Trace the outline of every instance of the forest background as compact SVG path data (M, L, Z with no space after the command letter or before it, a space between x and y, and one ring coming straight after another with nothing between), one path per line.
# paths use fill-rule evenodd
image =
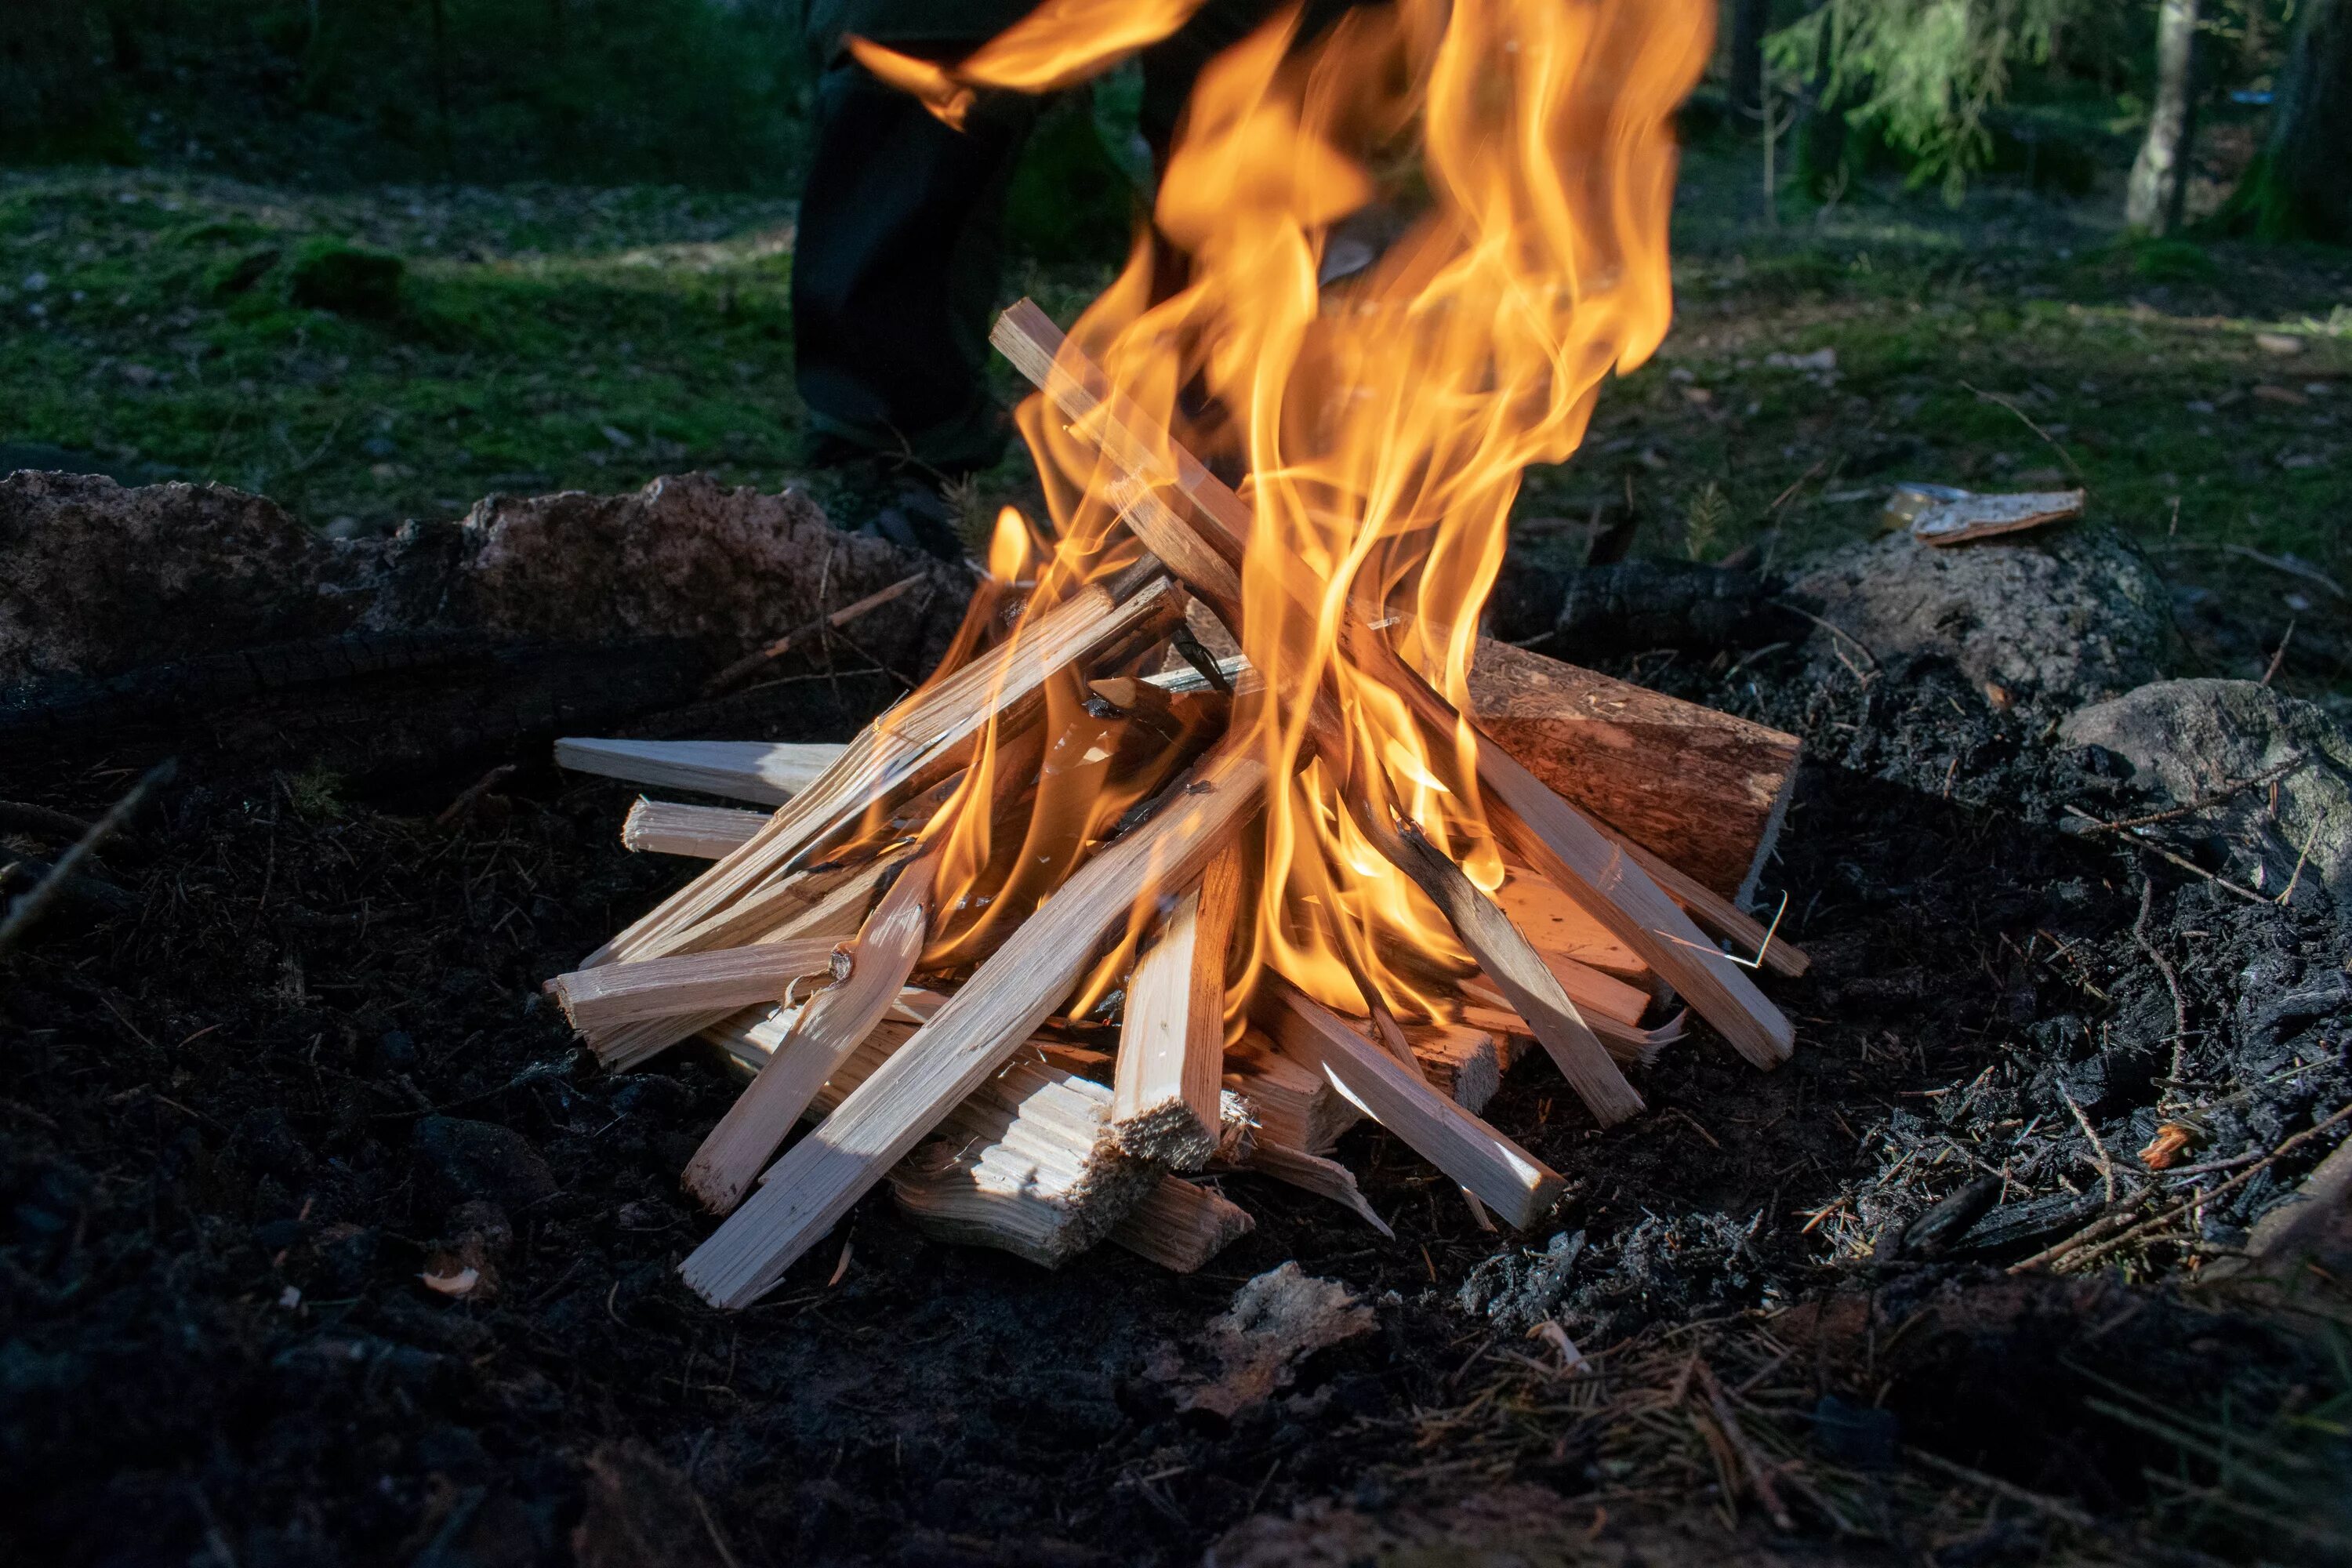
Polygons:
M2194 650L2214 674L2261 674L2315 697L2352 698L2352 0L1726 0L1710 79L1683 113L1685 164L1677 199L1678 326L1658 359L1609 392L1585 452L1529 479L1514 531L1523 558L1580 557L1597 533L1633 531L1635 551L1717 560L1744 549L1770 559L1870 531L1888 484L1913 479L2000 489L2084 483L2095 509L2164 558ZM764 487L800 479L787 299L809 80L797 5L780 0L16 0L0 37L0 463L218 481L268 494L319 528L352 534L460 510L486 491L627 488L690 467ZM1124 72L1057 103L1034 134L1013 197L1007 286L1071 312L1117 265L1150 174L1132 129L1138 83ZM957 497L976 519L1028 484L1018 456ZM819 475L806 480L849 523L868 501Z

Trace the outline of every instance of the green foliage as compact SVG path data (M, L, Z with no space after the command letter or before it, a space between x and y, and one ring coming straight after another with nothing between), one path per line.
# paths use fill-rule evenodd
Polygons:
M2205 283L2217 278L2220 268L2203 246L2178 238L2146 238L2130 245L2134 273L2152 282L2170 284Z
M779 0L37 0L103 10L116 47L103 75L154 159L194 158L249 177L328 182L574 178L665 181L733 188L782 188L796 169L801 144L801 47L796 8Z
M1851 127L1874 132L1907 161L1913 184L1940 184L1948 199L1957 200L1969 174L1990 163L1996 147L1987 115L2008 93L2014 66L2048 60L2055 31L2083 0L1828 0L1821 8L1767 39L1768 57L1778 68L1813 82L1822 105Z
M399 257L331 238L320 237L304 241L287 268L289 297L297 305L362 319L387 320L398 313L404 265ZM242 265L251 266L255 258L248 257Z
M1734 521L1733 506L1718 482L1711 480L1691 500L1684 521L1684 545L1689 560L1705 563L1718 554Z

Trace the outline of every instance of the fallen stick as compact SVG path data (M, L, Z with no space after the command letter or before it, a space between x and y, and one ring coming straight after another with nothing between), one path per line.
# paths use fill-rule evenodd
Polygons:
M1265 988L1265 1008L1276 1039L1285 1054L1322 1072L1342 1094L1517 1227L1526 1228L1547 1213L1565 1186L1561 1178L1505 1135L1439 1093L1335 1016L1278 979Z
M1109 1232L1109 1240L1176 1273L1193 1273L1234 1241L1255 1231L1255 1224L1249 1213L1210 1188L1168 1174Z
M0 953L6 953L75 880L79 867L128 822L152 791L168 783L176 773L176 761L169 758L151 768L61 855L30 889L16 898L0 921Z
M558 767L651 786L675 788L776 806L805 789L839 761L846 748L838 743L774 743L757 742L674 742L572 737L555 742L555 761Z
M802 1010L793 1031L705 1139L682 1175L682 1184L709 1210L721 1215L732 1210L837 1067L860 1045L890 1011L920 953L930 925L936 854L918 854L898 874L846 950L850 970L835 985L816 994Z
M1212 859L1199 885L1181 895L1167 916L1157 940L1139 957L1128 984L1113 1089L1112 1133L1122 1148L1180 1170L1197 1169L1217 1149L1224 1033L1223 1012L1227 952L1244 890L1244 874L1239 851L1229 844Z
M971 978L908 1044L771 1169L760 1190L688 1258L681 1269L689 1287L717 1306L740 1306L762 1294L952 1107L970 1095L1066 996L1106 935L1125 921L1138 900L1192 878L1263 801L1266 770L1260 758L1220 747L1189 778L1171 786L1153 816L1089 859L976 971Z
M830 768L779 810L761 834L616 935L583 963L584 966L673 952L679 934L704 921L845 826L929 785L957 767L961 755L992 719L1028 704L1054 674L1102 647L1181 616L1180 598L1162 577L1146 584L1122 602L1102 585L1087 585L1034 621L1024 621L1014 635L935 684L920 689L862 731Z
M763 1000L777 1000L795 980L829 972L836 981L849 978L850 963L831 936L813 936L758 945L597 967L559 975L549 985L572 1026L581 1032L611 1030L622 1025L709 1012L730 1012Z
M787 653L799 643L829 628L838 629L905 595L926 581L929 574L918 572L837 610L815 617L719 670L705 686L701 694L706 700L730 690L748 676Z
M769 819L767 814L724 807L708 807L650 800L640 796L625 817L621 836L624 847L634 852L667 854L706 859L718 859L754 837Z

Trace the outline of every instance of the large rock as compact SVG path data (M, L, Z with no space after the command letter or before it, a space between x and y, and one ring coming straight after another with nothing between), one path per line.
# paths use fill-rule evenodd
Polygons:
M1962 546L1929 548L1903 532L1841 548L1818 560L1790 585L1793 595L1883 662L1923 654L1949 656L1974 682L1997 684L2012 697L2040 697L2069 706L2114 695L2159 677L2173 653L2176 637L2163 581L2144 557L2109 529L2076 527Z
M2200 679L2154 682L2073 713L2061 726L2060 739L2072 746L2099 746L2131 763L2130 783L2144 792L2151 811L2173 809L2230 792L2226 797L2170 828L2209 837L2232 863L2232 876L2264 892L2283 887L2309 846L2303 877L2325 886L2342 910L2352 904L2352 737L2320 708L2251 681ZM2235 789L2282 768L2286 770L2270 784Z
M691 639L723 658L919 571L934 582L876 612L856 629L859 643L910 669L928 667L969 590L962 570L878 540L842 533L797 489L770 496L694 474L656 479L635 494L487 498L460 521L411 522L388 540L331 542L310 532L268 500L216 486L123 487L102 476L20 471L0 479L0 688L47 675L90 676L358 631L480 631L564 642L612 643L648 637Z
M332 634L349 626L354 607L318 592L331 550L268 500L216 486L176 483L128 489L101 476L20 471L0 480L0 686L47 673L107 674L130 667Z

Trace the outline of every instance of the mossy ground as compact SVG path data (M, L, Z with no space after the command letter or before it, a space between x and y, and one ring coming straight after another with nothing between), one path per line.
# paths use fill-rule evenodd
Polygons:
M1693 153L1677 199L1677 323L1656 359L1603 391L1590 438L1570 465L1530 474L1519 511L1525 551L1578 550L1594 507L1632 505L1643 519L1636 551L1719 558L1752 542L1777 558L1870 531L1885 483L1908 478L2003 489L2086 483L2094 512L2140 538L2229 625L2198 644L2217 673L2253 673L2292 621L2299 629L2279 679L2312 692L2352 692L2344 584L2352 578L2352 256L2323 249L2126 239L2106 220L2104 196L2061 202L1992 184L1954 210L1930 197L1874 194L1773 226L1761 222L1750 153L1727 144ZM459 510L487 490L621 489L688 467L768 487L795 476L803 415L791 381L789 200L644 186L376 187L324 195L158 171L67 170L0 175L0 442L65 447L126 476L213 479L269 494L314 524L353 531ZM344 313L295 304L297 261L323 239L376 247L405 260L396 310ZM1066 318L1105 276L1100 264L1024 262L1007 280ZM975 516L1034 489L1018 453L977 487ZM2328 584L2252 559L2242 550L2302 565Z

